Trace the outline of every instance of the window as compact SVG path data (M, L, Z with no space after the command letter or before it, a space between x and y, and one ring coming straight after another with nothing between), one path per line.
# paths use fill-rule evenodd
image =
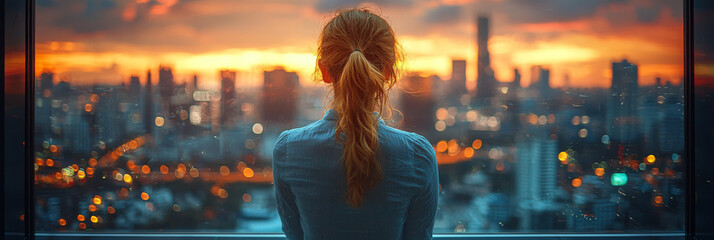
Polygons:
M681 1L606 2L511 1L388 1L378 6L394 27L409 57L402 84L390 94L400 114L391 123L427 137L434 146L440 166L441 195L435 233L531 232L684 232L684 209L683 26ZM281 232L272 194L271 156L273 143L281 131L307 124L322 117L327 90L325 85L312 82L315 40L330 10L342 6L336 1L131 1L83 1L74 2L36 1L35 160L36 227L39 232L229 232L250 233Z

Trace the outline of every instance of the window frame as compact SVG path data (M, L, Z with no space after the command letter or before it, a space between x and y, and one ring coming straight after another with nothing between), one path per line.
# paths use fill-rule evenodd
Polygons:
M505 239L600 239L696 239L694 225L694 200L695 195L694 180L694 120L693 116L694 82L694 54L693 33L694 23L693 18L694 0L682 0L683 4L684 44L684 91L685 160L685 209L684 216L685 224L683 232L615 233L577 233L573 232L549 233L466 233L462 234L452 233L434 234L434 239L482 239L486 238ZM33 163L34 144L25 144L24 149L25 157L24 161L25 173L24 185L25 189L25 220L24 239L217 239L230 238L253 239L286 239L283 233L216 233L212 232L200 233L163 232L139 233L113 232L92 233L36 232L34 223L35 211L34 207L35 195ZM35 100L34 95L35 79L35 0L26 0L25 23L25 120L25 143L34 143L34 112ZM21 233L9 233L5 232L5 236L15 236Z

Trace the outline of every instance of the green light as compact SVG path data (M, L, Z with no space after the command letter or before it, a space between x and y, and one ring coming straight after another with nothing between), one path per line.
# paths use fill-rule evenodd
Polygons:
M611 177L611 184L614 186L621 186L626 184L628 180L628 178L626 174L624 173L613 173Z

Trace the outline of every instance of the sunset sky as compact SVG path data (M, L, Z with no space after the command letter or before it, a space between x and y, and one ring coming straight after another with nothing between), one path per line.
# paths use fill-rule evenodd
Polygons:
M674 0L610 0L588 1L554 0L377 0L369 2L354 0L214 0L202 1L180 0L130 1L90 0L80 1L38 0L37 5L36 44L38 76L45 68L54 71L58 79L80 84L128 82L129 76L138 74L144 83L147 68L156 73L160 63L173 66L177 82L181 83L198 73L201 88L215 88L219 85L218 72L223 68L239 70L238 86L262 83L262 71L280 66L297 71L303 84L310 84L314 67L316 42L321 28L332 15L334 9L347 6L372 6L392 24L407 54L406 70L436 75L449 80L452 59L466 59L468 63L467 75L470 89L475 87L476 34L475 17L480 14L489 14L491 19L490 53L498 81L513 81L513 68L519 68L523 74L523 85L528 86L530 68L537 64L551 67L551 86L563 88L565 76L569 76L569 87L609 87L611 62L625 58L639 65L640 84L652 84L656 75L678 84L683 73L683 45L682 2Z

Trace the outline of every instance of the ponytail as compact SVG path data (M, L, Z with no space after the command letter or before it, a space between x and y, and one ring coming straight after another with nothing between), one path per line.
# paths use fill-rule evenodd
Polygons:
M382 178L381 166L376 157L378 146L378 125L377 120L373 113L375 107L374 95L386 96L386 91L383 87L384 75L369 62L360 50L351 52L339 80L335 82L335 96L341 98L341 102L336 107L341 116L337 121L336 132L336 139L344 145L343 157L343 168L347 178L347 190L346 195L348 204L353 207L361 206L365 193L376 184ZM340 134L344 132L344 137Z
M317 53L316 76L321 75L321 67L334 79L331 85L333 97L330 107L339 114L336 124L335 139L344 146L342 161L347 184L346 201L350 207L360 207L368 190L375 186L382 179L382 169L377 157L379 151L378 130L379 124L374 112L378 111L380 116L388 118L392 115L387 92L397 81L399 65L403 57L401 50L395 38L393 30L385 20L367 10L346 10L339 13L326 24L321 34Z

